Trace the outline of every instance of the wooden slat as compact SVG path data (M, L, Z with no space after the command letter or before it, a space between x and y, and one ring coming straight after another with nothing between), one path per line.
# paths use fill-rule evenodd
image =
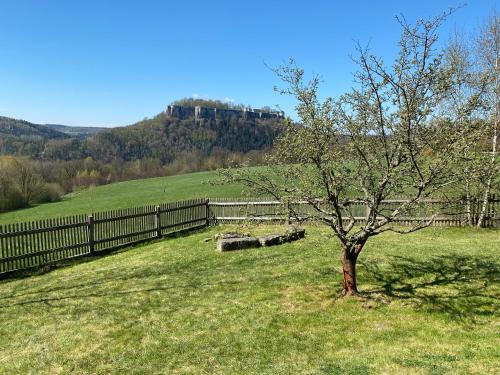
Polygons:
M185 205L181 205L182 202L175 202L176 204L176 206L174 207L162 209L161 212L179 211L195 207L203 206L206 203L202 202L192 203Z
M144 230L127 234L119 235L106 238L98 240L95 241L96 244L100 244L114 241L128 238L132 237L134 238L132 242L136 241L140 241L142 239L137 239L137 237L143 234L155 232L155 229L147 229L149 230Z
M75 223L71 224L54 225L52 226L33 229L22 230L18 229L10 229L5 233L0 233L0 238L16 237L19 233L26 234L32 234L45 232L49 232L76 227L80 227L85 225L85 223Z
M67 250L81 247L86 245L86 243L77 243L79 244L68 245L57 248L54 248L49 250L45 250L34 253L29 253L21 254L0 259L0 263L7 263L14 260L21 260L40 255L63 252ZM62 258L65 259L67 258Z
M174 228L185 225L190 224L197 222L200 222L206 220L203 218L196 218L194 219L188 220L170 225L162 226L162 229L167 229Z

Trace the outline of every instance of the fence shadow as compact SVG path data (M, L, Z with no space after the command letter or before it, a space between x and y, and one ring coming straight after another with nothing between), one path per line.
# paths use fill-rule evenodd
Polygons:
M363 281L372 284L376 284L381 286L362 291L370 298L379 298L405 300L417 308L443 313L463 322L475 323L478 316L489 316L497 313L500 308L498 286L500 279L500 265L497 260L492 258L463 255L442 255L422 260L411 257L393 256L389 263L383 264L359 260Z

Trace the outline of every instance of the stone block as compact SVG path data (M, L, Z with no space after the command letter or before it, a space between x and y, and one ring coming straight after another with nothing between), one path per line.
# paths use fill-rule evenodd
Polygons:
M294 241L305 237L305 229L301 227L289 227L287 230L286 235L289 241Z
M217 249L220 251L229 251L242 249L260 247L260 243L258 239L254 237L240 237L238 238L228 238L224 239L220 238L217 242Z
M259 241L261 246L270 246L282 244L286 240L285 236L278 234L270 234L272 235L267 235L259 237Z

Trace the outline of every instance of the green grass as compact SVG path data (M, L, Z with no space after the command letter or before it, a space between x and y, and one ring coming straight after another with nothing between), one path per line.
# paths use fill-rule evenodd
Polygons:
M188 199L211 197L238 197L242 195L242 187L238 185L213 185L208 182L216 178L216 172L200 172L182 175L129 181L89 188L66 196L60 202L44 204L34 207L0 214L0 224L36 220L64 216L110 210Z
M0 374L158 374L486 374L500 373L499 307L500 231L461 229L428 229L403 237L389 233L373 238L360 256L359 283L365 298L337 298L340 291L339 255L337 244L326 229L308 226L306 239L280 246L226 253L215 252L211 239L221 226L189 236L156 242L85 262L77 263L36 276L0 282ZM240 229L255 233L272 232L281 229L263 226Z

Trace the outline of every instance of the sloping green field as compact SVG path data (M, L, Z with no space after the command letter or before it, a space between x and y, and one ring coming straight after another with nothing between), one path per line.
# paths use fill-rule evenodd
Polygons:
M500 374L499 299L500 231L461 229L428 229L404 237L385 233L368 243L360 258L359 283L365 299L337 299L341 281L338 247L325 228L307 227L306 239L276 247L225 253L216 252L211 238L221 226L189 236L164 240L86 262L76 263L38 276L0 282L0 373L9 374L382 374ZM272 233L283 228L263 226L242 228L224 227L257 233Z
M189 199L211 197L237 197L242 195L242 187L237 185L214 185L209 182L216 178L216 172L201 172L174 176L128 181L90 188L65 196L60 202L44 204L34 207L0 214L0 224L35 220L63 216L132 207Z

